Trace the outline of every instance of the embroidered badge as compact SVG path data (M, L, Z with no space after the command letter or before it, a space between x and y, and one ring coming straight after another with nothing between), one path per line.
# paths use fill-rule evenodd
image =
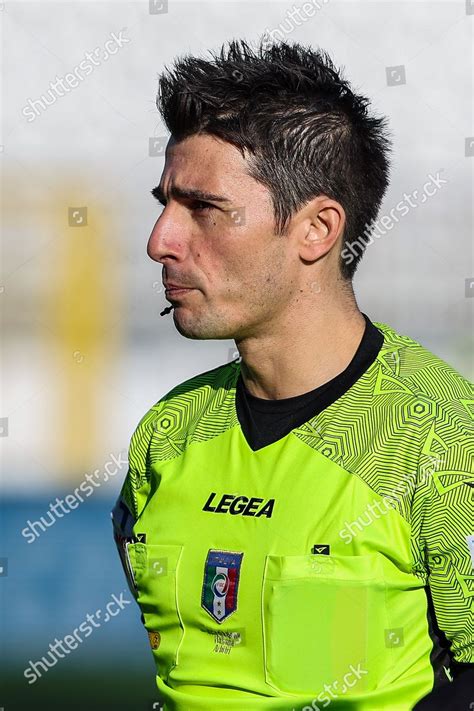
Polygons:
M239 552L209 549L205 564L201 603L202 607L220 624L231 615L237 608L237 599L241 565L243 553Z

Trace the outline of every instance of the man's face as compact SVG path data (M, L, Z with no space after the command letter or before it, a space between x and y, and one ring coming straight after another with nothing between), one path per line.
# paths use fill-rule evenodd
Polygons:
M173 316L177 330L185 337L196 339L236 339L259 335L272 329L287 306L296 286L297 253L288 238L274 234L274 218L269 190L245 174L245 161L235 147L208 135L191 136L180 143L171 140L167 148L165 165L160 184L166 204L151 233L147 250L150 257L163 265L163 282L193 288L178 293L166 292L167 298L174 305ZM200 191L227 198L226 203L210 198L206 200L180 196L173 193L174 188Z

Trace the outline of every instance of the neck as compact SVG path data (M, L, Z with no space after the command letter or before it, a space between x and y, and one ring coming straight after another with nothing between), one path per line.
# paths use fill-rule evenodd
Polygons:
M267 324L264 332L257 336L251 336L236 342L242 360L241 371L245 387L254 396L265 399L281 399L301 395L324 384L346 369L356 352L365 331L365 320L353 298L314 304L306 312L297 314L295 309L281 316L278 323Z

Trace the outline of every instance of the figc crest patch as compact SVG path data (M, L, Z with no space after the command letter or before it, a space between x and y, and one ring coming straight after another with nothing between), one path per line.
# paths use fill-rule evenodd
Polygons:
M237 609L237 599L241 565L243 556L243 552L237 552L209 549L205 563L201 605L218 623L221 623Z

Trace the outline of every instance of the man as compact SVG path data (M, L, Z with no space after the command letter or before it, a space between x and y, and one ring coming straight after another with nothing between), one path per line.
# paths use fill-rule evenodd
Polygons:
M222 709L315 709L327 707L365 711L410 709L433 689L450 684L452 702L465 692L474 661L473 422L473 386L446 363L385 323L374 323L358 309L351 282L370 228L387 188L390 144L385 119L369 115L367 99L354 93L324 52L285 43L254 49L235 40L210 60L186 56L160 78L158 106L171 135L160 185L151 191L164 206L148 242L148 255L163 266L163 280L179 334L191 339L234 339L241 357L183 382L160 399L142 418L131 439L128 474L113 514L116 541L149 638L157 669L157 684L166 708L187 711Z

